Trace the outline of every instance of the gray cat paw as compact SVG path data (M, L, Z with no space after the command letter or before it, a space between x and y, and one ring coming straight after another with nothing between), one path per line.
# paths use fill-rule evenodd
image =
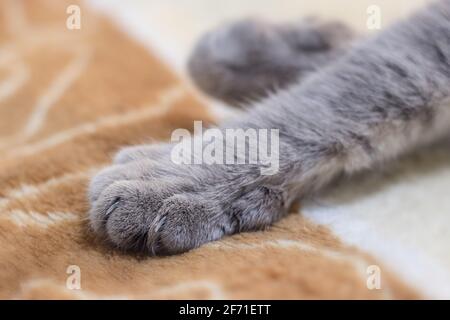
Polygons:
M197 44L189 60L188 69L192 78L201 89L210 95L232 104L237 105L265 97L270 92L286 86L302 79L307 75L333 61L342 54L340 48L353 37L352 32L343 24L335 22L324 23L311 19L307 19L295 24L289 24L277 25L254 19L248 19L225 25L204 35Z
M250 187L240 169L239 175L234 175L232 170L219 166L195 165L177 165L170 161L167 145L155 147L137 147L125 149L118 154L116 160L123 163L113 165L99 172L91 181L89 188L89 197L91 204L89 219L93 231L117 247L124 250L143 252L153 255L163 255L179 253L195 248L207 242L219 239L226 235L242 231L258 230L266 227L286 213L284 193L277 188L257 184ZM152 158L142 157L124 163L122 160L136 155L157 155Z

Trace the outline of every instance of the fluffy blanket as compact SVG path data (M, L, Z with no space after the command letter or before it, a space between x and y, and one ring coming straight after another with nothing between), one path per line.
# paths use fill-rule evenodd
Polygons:
M168 257L138 257L109 248L92 234L87 221L86 187L91 175L109 162L113 153L123 146L168 139L172 130L182 127L192 129L194 119L213 123L216 119L207 103L180 77L156 55L108 19L81 3L81 29L68 29L66 8L77 1L32 1L0 0L0 294L0 298L15 299L175 298L204 299L309 298L358 298L379 299L419 298L424 296L375 254L348 244L337 236L338 232L317 223L323 214L312 207L304 213L294 213L266 231L235 235L180 255Z

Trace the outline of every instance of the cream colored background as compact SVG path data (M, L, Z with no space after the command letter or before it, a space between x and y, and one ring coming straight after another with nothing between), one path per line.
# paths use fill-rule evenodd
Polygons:
M450 142L428 150L423 150L396 163L383 172L345 182L329 194L304 207L303 213L312 220L327 225L345 241L372 253L398 274L403 280L433 298L450 298ZM358 0L206 0L136 0L132 1L110 0L90 0L89 4L110 15L128 32L150 48L157 50L163 58L183 76L185 61L195 40L203 32L225 21L247 16L258 16L277 21L285 21L311 14L345 21L361 32L371 33L366 26L368 5L378 5L382 13L382 28L427 2L423 0L378 0L374 1ZM209 101L214 111L230 110L219 108L217 102ZM227 111L224 115L234 114Z

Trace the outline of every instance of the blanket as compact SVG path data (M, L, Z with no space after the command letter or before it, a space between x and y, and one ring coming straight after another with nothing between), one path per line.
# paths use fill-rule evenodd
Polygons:
M172 131L178 128L192 129L194 120L215 123L219 117L212 103L196 92L154 38L149 37L143 42L122 23L126 20L97 12L105 3L88 4L75 1L47 0L0 0L0 299L316 299L410 299L428 297L415 284L407 281L378 253L351 240L326 217L353 216L342 195L330 196L327 205L303 207L267 230L233 235L183 254L167 257L144 257L118 251L108 246L94 235L87 220L89 205L85 194L90 177L109 163L116 150L128 145L168 140ZM81 10L80 28L74 27L67 20L73 12L73 4ZM336 215L330 206L340 206L344 213ZM371 202L360 196L360 205L370 206ZM350 182L341 189L351 188Z

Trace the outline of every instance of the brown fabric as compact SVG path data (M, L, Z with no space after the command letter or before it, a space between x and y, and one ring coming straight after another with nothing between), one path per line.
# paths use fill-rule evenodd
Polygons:
M104 18L82 8L82 30L68 30L65 26L66 6L75 2L0 0L0 89L12 83L17 85L0 98L0 298L38 299L127 298L323 298L416 298L416 294L382 267L382 290L367 290L367 266L378 263L368 256L343 244L325 228L314 225L296 213L264 232L249 233L233 236L181 255L161 258L132 256L109 248L95 238L89 228L86 218L87 209L86 188L90 175L100 167L108 164L113 153L121 146L166 139L176 127L192 128L193 120L213 121L206 109L185 86L161 62ZM66 289L67 269L70 265L80 266L81 274L81 290Z

